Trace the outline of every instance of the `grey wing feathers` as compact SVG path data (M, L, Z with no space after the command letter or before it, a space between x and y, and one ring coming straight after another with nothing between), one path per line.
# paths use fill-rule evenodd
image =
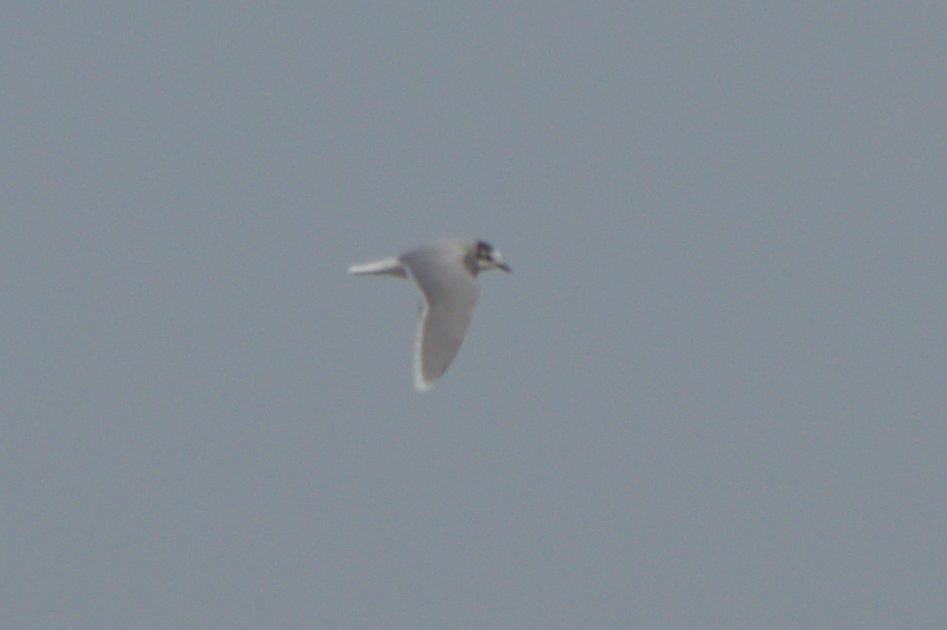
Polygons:
M400 257L425 296L425 304L419 325L415 361L415 387L424 392L449 366L459 350L470 324L479 293L478 283L462 264L465 251L454 247L437 247L415 250Z

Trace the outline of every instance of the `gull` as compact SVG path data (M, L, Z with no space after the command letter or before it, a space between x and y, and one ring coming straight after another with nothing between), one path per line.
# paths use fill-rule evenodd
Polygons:
M482 240L456 238L438 241L418 247L398 256L352 266L347 271L353 275L390 275L415 281L424 297L419 318L414 360L414 386L420 393L429 390L436 379L444 373L458 352L471 321L479 291L477 276L482 270L499 269L511 274L511 269L503 263L501 252Z

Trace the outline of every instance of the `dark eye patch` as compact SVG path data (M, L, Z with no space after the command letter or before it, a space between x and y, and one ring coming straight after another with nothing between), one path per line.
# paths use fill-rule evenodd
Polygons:
M477 246L477 257L482 259L486 259L490 258L492 251L492 247L484 241L478 241Z

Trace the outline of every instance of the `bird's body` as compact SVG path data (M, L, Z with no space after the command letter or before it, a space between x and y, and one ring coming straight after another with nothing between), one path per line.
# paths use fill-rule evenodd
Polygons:
M349 273L355 275L392 275L415 280L425 298L419 322L415 354L415 388L425 392L448 367L458 352L470 323L479 293L477 274L481 271L497 268L510 272L509 267L504 264L499 251L482 241L459 238L439 241L413 249L399 256L350 267Z

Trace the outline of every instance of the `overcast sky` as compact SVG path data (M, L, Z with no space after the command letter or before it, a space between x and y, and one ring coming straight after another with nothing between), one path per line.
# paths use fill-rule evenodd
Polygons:
M947 12L939 3L455 3L35 2L6 2L0 10L0 433L0 614L7 628L936 628L947 618ZM453 366L427 395L412 390L411 360L418 292L399 278L350 278L345 268L450 235L484 238L502 250L514 274L484 274L475 320Z

